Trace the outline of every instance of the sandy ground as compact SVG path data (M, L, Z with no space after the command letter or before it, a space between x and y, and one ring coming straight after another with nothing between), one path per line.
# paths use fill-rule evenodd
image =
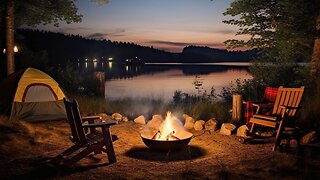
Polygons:
M34 150L30 151L27 155L2 154L2 160L0 164L1 179L114 179L152 179L156 178L163 179L257 179L316 179L320 177L320 158L297 156L292 153L275 152L271 151L272 148L273 138L269 138L249 144L241 144L235 135L229 136L221 135L217 132L211 134L203 131L194 131L194 136L189 144L188 149L176 152L155 152L150 150L143 144L139 132L142 126L131 122L123 122L111 127L112 134L117 136L119 139L113 143L116 155L117 162L113 164L107 164L108 160L104 154L87 157L71 167L65 168L52 167L47 165L47 160L60 153L72 145L69 139L69 125L64 121L56 121L33 124L35 137L37 135L37 142L30 143Z

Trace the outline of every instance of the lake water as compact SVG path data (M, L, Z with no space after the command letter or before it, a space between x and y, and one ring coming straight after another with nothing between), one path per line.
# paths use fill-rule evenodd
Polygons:
M196 81L201 81L203 90L210 92L213 86L219 94L223 87L227 86L236 79L248 79L252 78L248 71L249 63L216 63L194 64L193 65L172 63L160 65L161 64L148 64L141 66L116 66L109 62L109 63L101 65L106 74L105 91L105 95L107 99L132 98L153 98L157 99L160 98L166 101L171 100L176 90L191 94L195 94L198 92L193 83Z

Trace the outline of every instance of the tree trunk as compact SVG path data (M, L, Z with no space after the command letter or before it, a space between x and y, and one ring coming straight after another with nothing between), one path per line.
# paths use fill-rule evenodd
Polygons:
M12 0L7 0L6 3L6 12L5 16L6 32L6 49L7 67L7 73L8 75L12 74L15 70L14 53L14 1Z
M316 28L317 32L316 37L314 44L313 52L311 62L311 67L310 72L311 76L315 78L316 79L320 79L320 12L316 20Z

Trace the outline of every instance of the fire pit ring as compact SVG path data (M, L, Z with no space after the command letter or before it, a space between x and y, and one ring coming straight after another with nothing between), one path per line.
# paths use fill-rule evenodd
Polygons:
M175 151L185 149L192 138L193 136L194 135L190 133L190 136L183 139L175 140L160 140L152 139L145 137L141 134L141 137L144 143L149 149L157 151Z

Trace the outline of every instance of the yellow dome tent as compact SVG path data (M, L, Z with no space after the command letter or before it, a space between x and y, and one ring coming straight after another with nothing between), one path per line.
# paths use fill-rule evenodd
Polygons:
M10 114L10 119L18 119L30 121L36 121L49 120L62 119L66 118L65 107L64 109L63 99L65 96L63 92L60 88L58 83L52 78L47 74L39 70L32 68L25 69L27 70L14 73L1 82L0 89L0 111L3 113Z

